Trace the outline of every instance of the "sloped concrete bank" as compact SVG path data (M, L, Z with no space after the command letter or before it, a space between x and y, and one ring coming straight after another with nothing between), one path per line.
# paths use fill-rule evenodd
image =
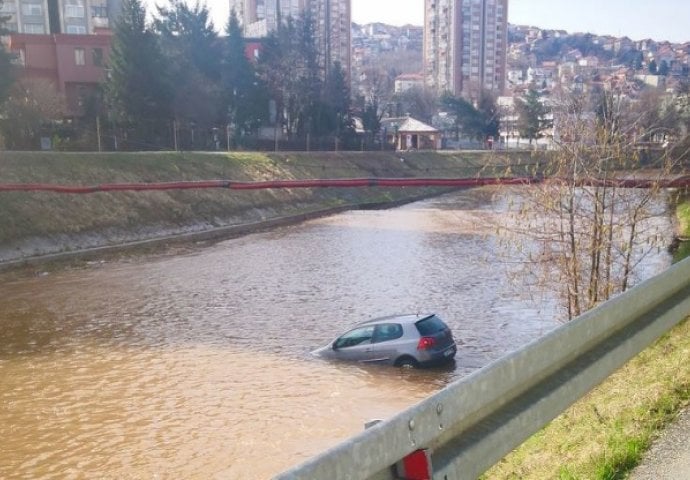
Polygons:
M355 208L382 208L446 192L448 188L405 188L393 189L367 187L244 191L234 191L222 189L153 192L119 192L76 195L50 193L0 192L0 268L70 256L96 256L112 250L157 243L228 237ZM532 161L529 152L498 154L484 152L466 152L449 154L418 152L401 155L390 152L260 154L256 153L213 154L195 153L118 153L96 154L26 152L0 152L0 183L46 183L64 185L90 185L106 183L135 183L210 180L254 181L284 179L401 177L466 177L481 174L500 174L507 166L524 165Z

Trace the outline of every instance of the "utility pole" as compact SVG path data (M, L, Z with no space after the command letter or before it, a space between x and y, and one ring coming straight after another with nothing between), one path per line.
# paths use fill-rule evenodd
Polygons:
M177 130L177 122L175 119L173 122L173 132L174 146L174 150L177 151L178 151L178 147Z
M102 152L101 137L100 117L98 114L96 117L96 125L97 139L98 153Z

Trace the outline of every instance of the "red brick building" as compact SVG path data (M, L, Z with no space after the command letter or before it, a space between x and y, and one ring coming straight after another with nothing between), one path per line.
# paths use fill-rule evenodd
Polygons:
M82 115L81 100L94 91L106 79L106 66L109 60L112 36L111 31L103 29L92 35L60 34L44 35L11 33L8 38L9 50L16 55L20 66L19 79L44 79L53 84L58 92L64 94L67 101L65 116L71 117Z

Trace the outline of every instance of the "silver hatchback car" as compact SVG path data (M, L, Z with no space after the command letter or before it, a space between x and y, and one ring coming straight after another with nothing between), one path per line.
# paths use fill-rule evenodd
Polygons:
M436 314L419 315L411 314L382 317L363 322L313 353L325 358L341 360L394 365L400 367L418 367L435 365L452 361L458 349L448 326Z

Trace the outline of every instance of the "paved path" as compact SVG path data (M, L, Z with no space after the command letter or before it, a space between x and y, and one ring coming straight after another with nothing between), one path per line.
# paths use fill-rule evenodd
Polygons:
M641 465L635 469L629 477L629 480L690 480L690 407L687 407L675 423L669 426L661 435L646 455Z

